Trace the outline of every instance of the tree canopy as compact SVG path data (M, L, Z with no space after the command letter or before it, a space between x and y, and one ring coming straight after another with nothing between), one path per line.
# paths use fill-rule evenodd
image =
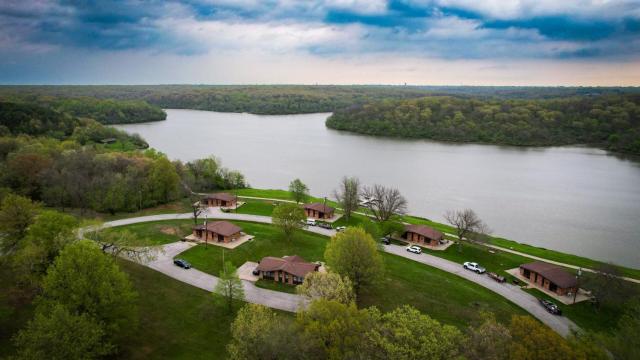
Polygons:
M620 95L586 96L565 98L520 100L466 98L439 96L393 101L382 101L338 110L327 120L326 125L334 129L351 131L365 134L409 138L421 138L446 141L536 146L583 144L593 145L616 151L635 153L640 153L640 94L624 94Z

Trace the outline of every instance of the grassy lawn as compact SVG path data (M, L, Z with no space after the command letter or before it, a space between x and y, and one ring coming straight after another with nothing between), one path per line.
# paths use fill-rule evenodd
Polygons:
M139 295L140 331L135 332L123 347L120 357L136 359L156 358L175 359L224 359L226 355L226 346L230 331L230 325L235 317L235 313L229 314L225 306L214 301L212 295L208 292L173 279L153 270L134 263L122 260L120 264L122 269L128 273Z
M464 242L462 245L462 252L459 252L457 243L452 245L444 251L437 251L425 250L428 254L437 256L461 264L467 261L476 262L483 266L490 272L496 272L506 276L510 276L504 270L515 268L524 263L531 262L532 259L496 250L492 254L489 248L483 246Z
M303 231L298 233L292 241L283 240L280 231L272 225L237 221L231 221L243 228L244 232L256 236L253 240L232 250L225 249L221 247L200 245L193 247L179 256L191 263L194 267L211 274L217 275L222 268L223 260L223 250L225 261L230 261L234 266L239 267L247 261L259 262L263 257L270 256L281 257L287 255L298 255L309 261L317 261L322 260L327 237Z
M536 256L568 264L587 268L596 269L605 263L599 261L575 255L563 253L556 251L520 243L510 240L495 237L490 239L491 244ZM620 266L616 266L622 275L640 280L640 269L634 269Z
M231 212L243 214L249 214L267 216L271 216L275 206L272 201L265 201L259 200L245 199L245 204L241 206L237 209Z
M182 236L190 234L194 225L193 220L185 220L169 222L167 221L159 221L133 224L125 226L105 229L105 232L110 233L127 231L135 235L135 239L133 243L127 244L131 246L149 246L160 245L175 242L180 240Z
M616 327L619 319L623 312L622 306L615 307L607 306L602 306L598 309L592 305L589 301L585 301L575 304L569 305L565 305L554 299L538 289L533 288L524 290L539 298L544 298L551 301L559 307L562 311L563 315L569 318L582 328L599 332L607 332Z
M138 294L139 320L139 327L122 347L118 358L145 359L224 359L226 355L226 346L231 324L236 313L228 314L225 306L214 301L210 293L173 279L153 270L131 262L120 260L119 265L129 276ZM20 329L33 317L33 307L29 299L23 299L16 294L10 274L4 268L0 268L0 359L14 354L15 350L12 346L10 339ZM293 317L292 315L279 312L281 316Z
M277 291L294 294L296 293L296 285L285 284L271 280L260 279L254 284L258 287L271 290Z
M361 297L364 306L374 305L386 311L391 310L402 304L410 304L433 317L441 321L463 327L480 320L479 310L487 310L495 313L497 318L503 321L508 320L511 315L525 313L519 307L487 289L459 277L416 262L389 254L383 253L387 271L384 280L380 286ZM265 256L299 255L309 261L321 261L328 238L323 236L302 231L290 242L282 239L278 230L271 225L246 222L236 222L245 232L257 236L254 240L231 250L224 249L224 258L238 267L247 261L258 261ZM223 247L199 245L188 250L180 255L198 269L217 276L222 267ZM273 284L268 284L270 289L282 291L283 289ZM184 221L165 221L166 224L184 223Z

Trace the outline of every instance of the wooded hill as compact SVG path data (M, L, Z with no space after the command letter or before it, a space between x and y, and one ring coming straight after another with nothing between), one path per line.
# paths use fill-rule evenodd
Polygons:
M565 98L518 100L467 98L440 96L403 100L378 102L336 111L325 123L329 128L351 131L364 134L408 138L420 138L447 141L533 146L584 144L599 146L610 150L640 154L640 94L622 94L618 95L586 96Z
M163 120L158 108L154 112L145 105L149 104L163 108L175 108L230 112L245 112L257 114L289 114L323 112L331 112L352 106L384 100L394 100L446 95L466 98L471 97L487 99L527 99L560 98L576 96L595 96L610 94L640 93L640 88L590 87L516 87L502 86L498 87L440 86L368 86L362 85L342 86L320 85L123 85L108 86L0 86L0 98L17 98L41 104L49 104L58 109L69 111L78 116L88 116L104 123L118 123ZM131 101L117 103L112 100L122 100Z

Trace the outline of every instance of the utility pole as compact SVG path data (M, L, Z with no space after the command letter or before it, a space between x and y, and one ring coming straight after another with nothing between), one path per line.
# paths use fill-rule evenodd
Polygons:
M576 289L574 293L573 304L575 304L577 296L577 294L579 291L579 279L581 275L581 268L579 268L577 272L576 279Z

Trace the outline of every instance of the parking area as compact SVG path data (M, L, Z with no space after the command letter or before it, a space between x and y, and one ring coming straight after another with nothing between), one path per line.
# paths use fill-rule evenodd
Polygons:
M245 280L252 282L256 282L259 278L259 276L253 275L252 271L258 266L258 263L254 262L246 262L238 268L237 272L240 279Z

